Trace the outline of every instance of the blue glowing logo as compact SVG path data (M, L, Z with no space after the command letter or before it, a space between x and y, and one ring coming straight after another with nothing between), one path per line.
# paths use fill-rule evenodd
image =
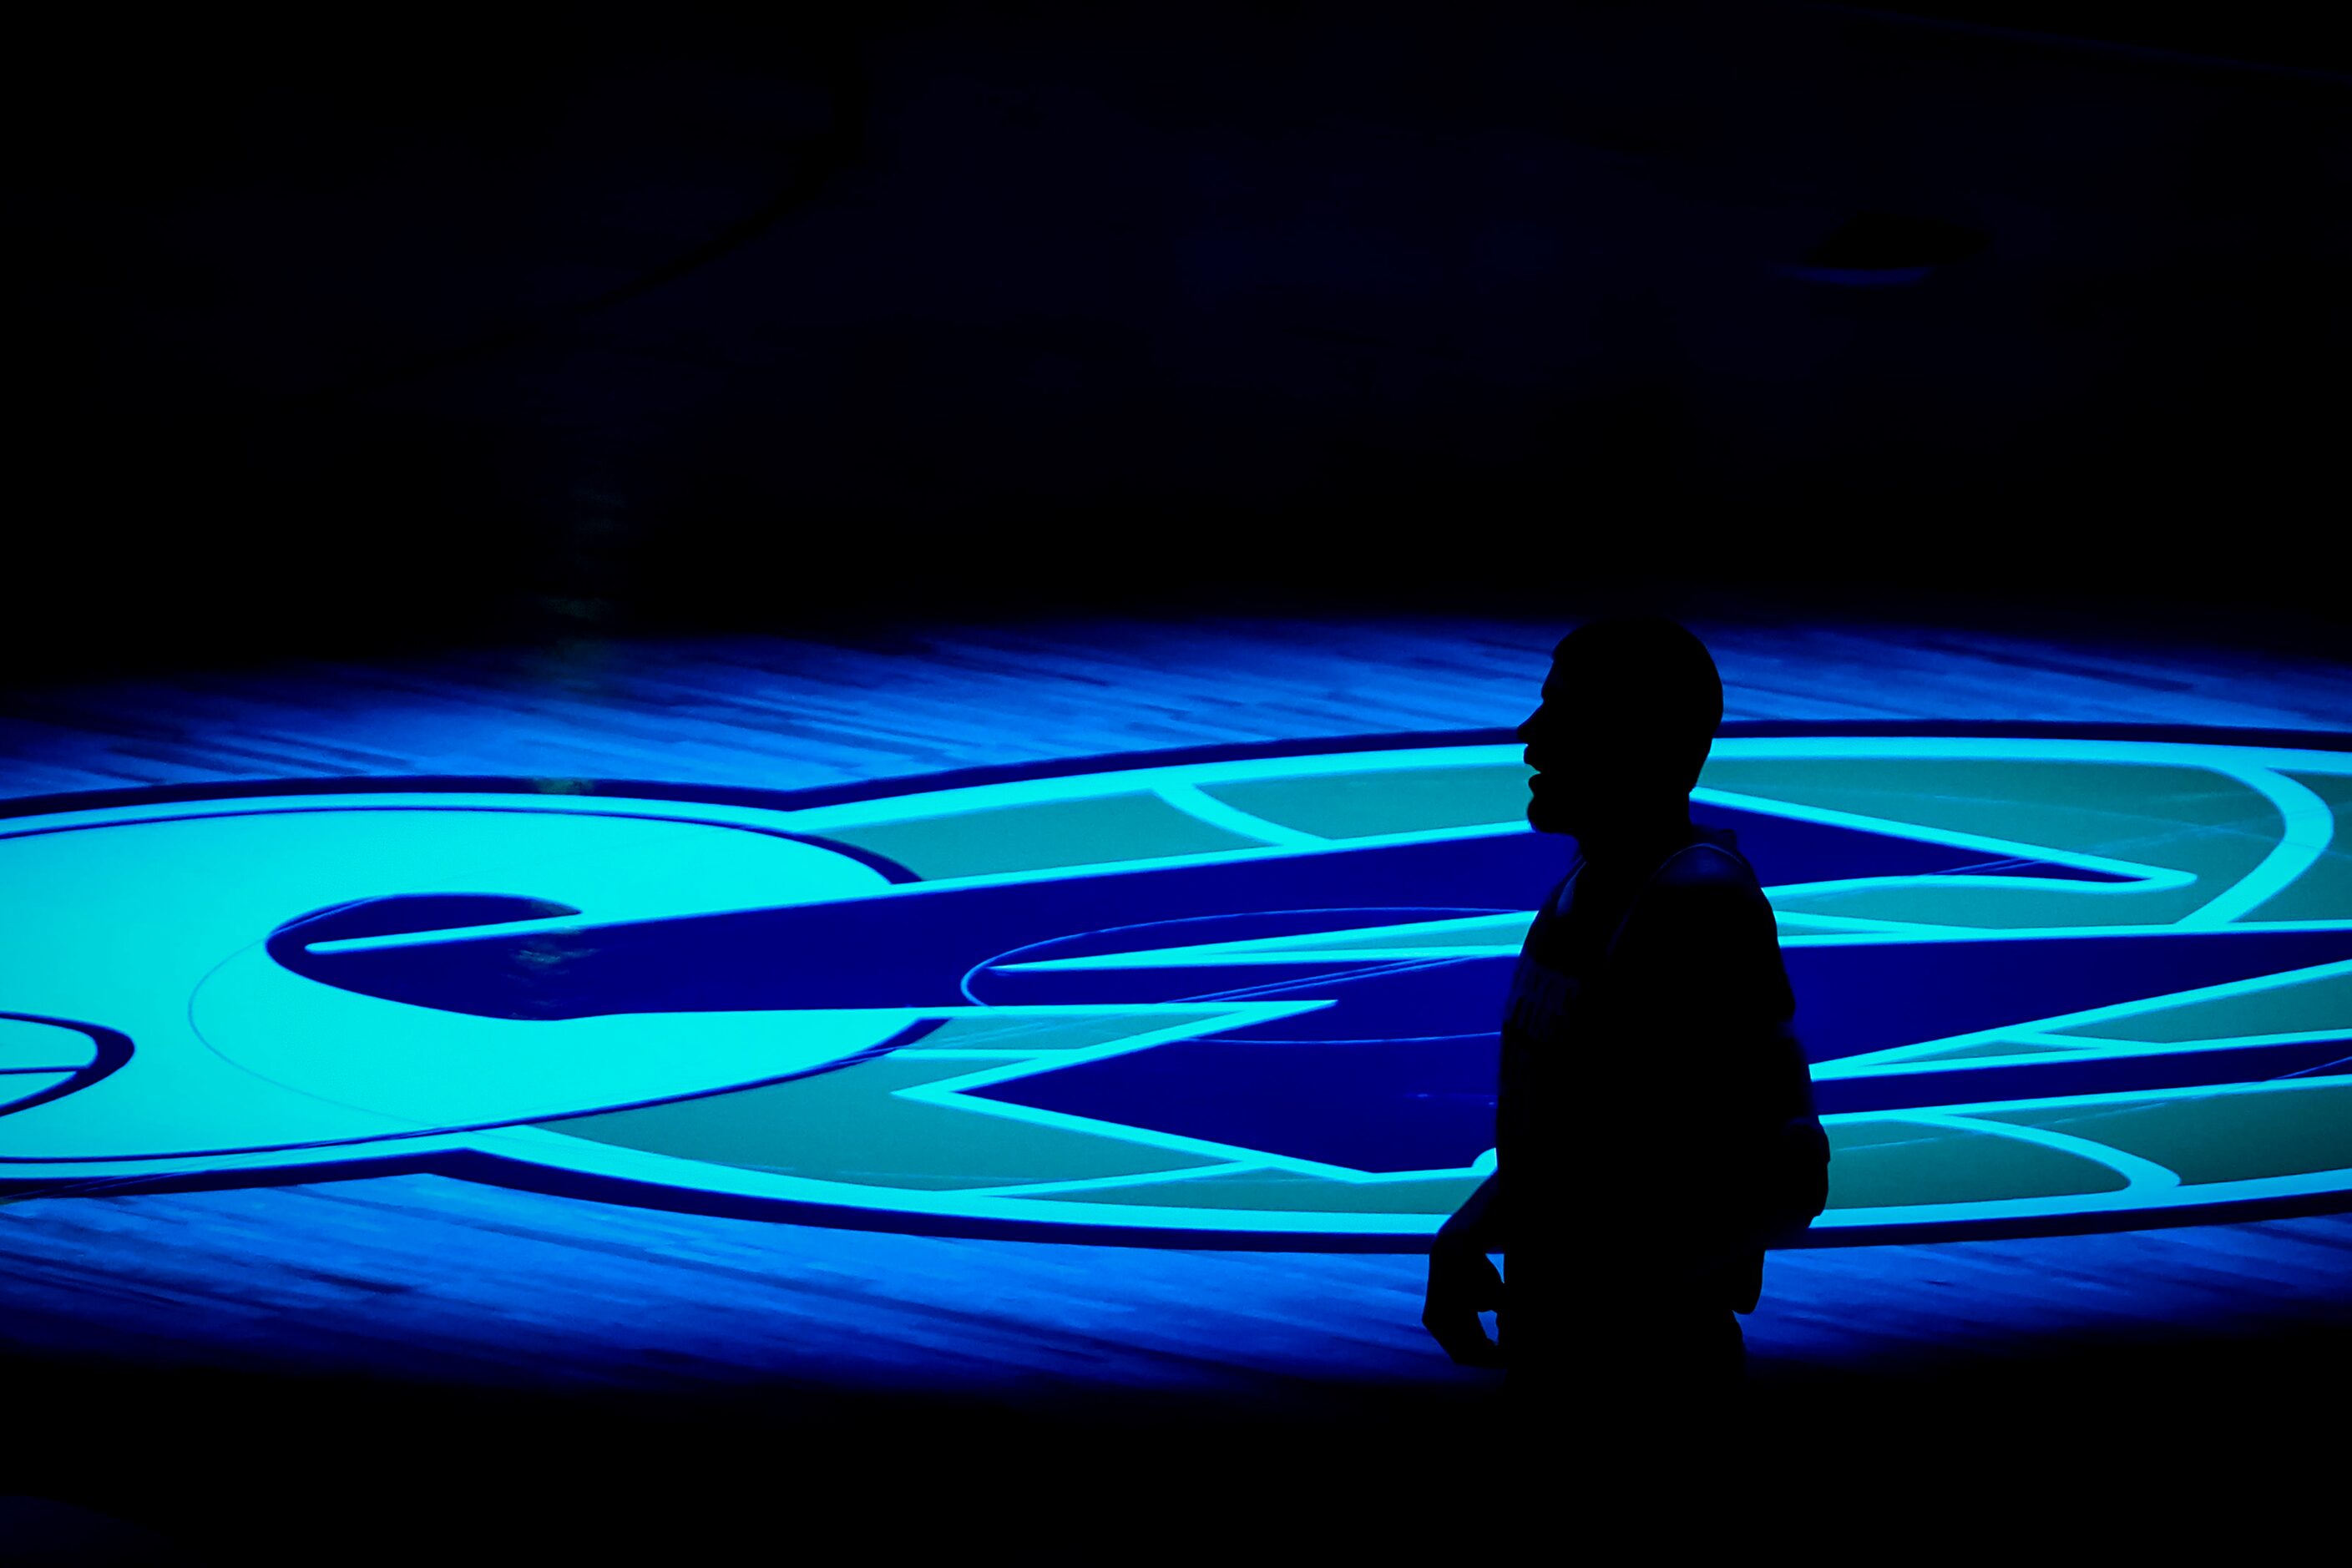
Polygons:
M1491 1164L1496 1016L1530 913L1564 869L1566 845L1528 831L1519 748L1500 733L1227 750L791 795L548 781L327 781L16 804L0 832L0 1179L23 1187L105 1180L194 1186L423 1168L650 1205L928 1232L1232 1247L1417 1248ZM2336 827L2352 797L2352 753L2326 740L1742 732L1719 740L1693 813L1737 833L1773 900L1835 1161L1816 1243L2124 1226L2352 1203L2352 851ZM1626 1108L1673 1158L1675 1064L1659 1060L1655 1100Z

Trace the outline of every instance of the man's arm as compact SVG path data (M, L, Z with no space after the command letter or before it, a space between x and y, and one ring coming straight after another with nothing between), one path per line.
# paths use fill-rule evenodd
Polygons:
M1710 1190L1694 1192L1675 1235L1670 1262L1676 1274L1691 1279L1706 1278L1760 1251L1788 1245L1801 1237L1819 1210L1776 1194L1738 1194L1732 1184L1807 1167L1826 1171L1831 1157L1825 1135L1817 1120L1803 1116L1786 1121L1769 1137L1778 1147L1758 1150L1744 1164Z
M1467 1248L1484 1254L1505 1251L1503 1226L1504 1209L1500 1194L1500 1171L1491 1173L1465 1200L1438 1232L1438 1244Z
M1671 1165L1620 1198L1626 1217L1657 1243L1650 1266L1695 1278L1706 1276L1801 1228L1777 1194L1756 1186L1796 1163L1794 1144L1820 1142L1802 1051L1789 1026L1793 1010L1770 907L1744 867L1724 856L1695 853L1677 860L1649 888L1638 917L1629 922L1621 954L1627 1058L1644 1063L1646 1082L1625 1086L1635 1097L1668 1093L1691 1136Z
M1489 1175L1439 1231L1432 1245L1423 1321L1425 1328L1458 1365L1500 1366L1501 1352L1479 1322L1480 1311L1501 1309L1503 1282L1487 1253L1501 1249L1500 1171Z
M1501 1352L1477 1319L1481 1310L1500 1310L1504 1284L1488 1254L1506 1250L1501 1154L1507 1111L1517 1106L1513 1095L1513 1050L1506 1044L1498 1064L1496 1130L1497 1166L1446 1221L1433 1240L1423 1321L1425 1327L1457 1364L1486 1366L1502 1365Z

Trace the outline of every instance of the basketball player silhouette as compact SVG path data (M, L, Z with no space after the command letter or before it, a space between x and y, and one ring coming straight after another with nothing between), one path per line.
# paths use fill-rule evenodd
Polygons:
M1507 1367L1516 1389L1622 1397L1663 1407L1737 1384L1745 1363L1738 1317L1758 1302L1764 1244L1808 1223L1825 1199L1828 1149L1815 1114L1772 912L1732 833L1693 826L1688 799L1722 716L1720 677L1701 641L1672 621L1642 617L1589 623L1559 643L1538 707L1517 730L1531 768L1529 825L1576 841L1570 869L1530 926L1503 1020L1495 1172L1440 1231L1431 1253L1423 1324L1458 1363ZM1495 1309L1500 1342L1487 1339L1477 1314ZM1508 1287L1487 1257L1504 1253Z

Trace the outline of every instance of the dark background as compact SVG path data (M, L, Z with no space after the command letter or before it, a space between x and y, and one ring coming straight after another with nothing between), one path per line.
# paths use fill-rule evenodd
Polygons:
M471 642L737 629L832 635L926 616L1485 608L1545 614L1613 595L1822 611L2172 626L2341 646L2352 193L2352 59L2317 5L1519 5L1049 4L985 8L875 3L836 6L317 7L305 14L54 6L12 19L0 79L13 177L0 211L11 277L0 682ZM810 1520L879 1517L877 1542L1042 1541L1075 1465L1125 1541L1270 1492L1387 1545L1437 1531L1447 1558L1486 1551L1484 1407L1349 1405L1312 1389L1234 1447L1230 1408L1013 1411L764 1387L706 1406L70 1362L7 1351L9 1488L86 1503L252 1562L256 1539L446 1548L479 1531L667 1550L725 1531L788 1551ZM2180 1499L2294 1496L2276 1438L2342 1401L2340 1335L2202 1345L2051 1345L1992 1377L1977 1363L1780 1392L1754 1447L1790 1500L1757 1540L1850 1533L1874 1462L1935 1491L1906 1520L2000 1519L2063 1490L2108 1545L2153 1455L2205 1467L2148 1518L2169 1531ZM1941 262L1916 283L1863 286L1796 273L1807 262ZM1823 244L1868 215L1924 224L1845 256Z
M566 8L320 8L300 16L55 8L14 26L5 97L15 158L5 670L15 679L438 643L727 627L816 633L906 616L1317 607L1535 609L1615 592L1875 610L1952 601L2026 617L2230 616L2282 635L2336 636L2352 216L2352 59L2315 6L1925 5L1903 14L1802 5L1287 5L1212 4ZM1851 268L1941 260L1916 283L1864 286L1791 273L1810 258ZM1854 219L1909 223L1833 250L1820 248Z

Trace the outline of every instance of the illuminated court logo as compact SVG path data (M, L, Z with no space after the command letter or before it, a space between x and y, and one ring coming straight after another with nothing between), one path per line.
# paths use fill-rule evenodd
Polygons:
M910 1231L1227 1247L1416 1248L1492 1163L1495 1022L1530 913L1564 869L1566 844L1528 831L1518 745L1496 732L1089 761L802 795L531 781L328 781L20 803L0 821L0 1175L18 1188L208 1185L420 1169L659 1206ZM2352 1205L2352 752L2325 739L1734 731L1717 742L1694 815L1738 832L1773 902L1836 1158L1815 1243L2024 1233ZM1613 1112L1650 1130L1660 1162L1677 1158L1677 1062L1657 1043L1653 1093Z

